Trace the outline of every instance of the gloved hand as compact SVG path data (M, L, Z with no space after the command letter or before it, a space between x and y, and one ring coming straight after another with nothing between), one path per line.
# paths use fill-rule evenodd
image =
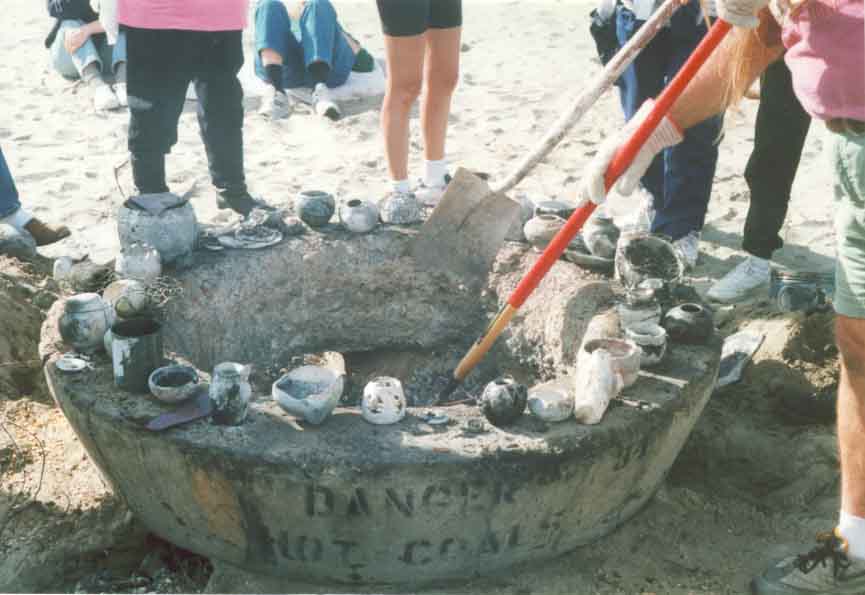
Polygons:
M756 15L763 8L769 4L768 0L717 0L717 16L723 20L734 26L743 28L752 29L758 27L759 21Z
M654 105L654 100L648 99L621 131L605 140L585 171L577 196L578 206L584 206L589 200L599 205L604 202L606 195L604 176L617 150L631 137L633 133L645 119ZM643 145L628 168L619 178L615 187L621 195L628 195L632 193L658 153L670 146L677 144L683 140L682 131L673 120L665 116Z

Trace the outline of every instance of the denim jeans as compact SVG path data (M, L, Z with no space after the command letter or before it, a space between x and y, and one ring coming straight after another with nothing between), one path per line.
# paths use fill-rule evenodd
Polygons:
M17 190L1 148L0 149L0 220L16 212L21 207Z
M260 0L255 11L255 72L263 80L268 80L260 55L261 50L270 49L279 53L283 60L283 84L285 88L314 87L316 82L308 70L309 65L316 62L326 62L330 67L330 73L325 83L330 88L345 84L354 65L355 56L337 19L336 11L329 0L306 0L300 20L292 21L283 2L279 0Z
M78 79L86 67L93 63L98 63L103 74L113 74L118 64L126 61L126 35L121 31L115 45L109 45L106 36L101 34L91 36L78 50L71 54L66 49L64 43L66 30L79 28L85 25L81 20L69 20L62 21L57 35L50 49L51 57L54 68L64 77L70 79Z
M722 129L722 116L710 118L686 131L683 142L666 150L656 157L641 181L644 188L651 193L656 214L652 224L652 232L665 234L675 240L703 227L717 162L719 136ZM707 32L706 26L700 19L699 2L691 0L689 4L680 8L671 19L670 26L662 29L626 70L618 81L621 102L626 119L630 119L646 99L656 97L675 75ZM617 37L623 46L645 22L636 19L633 12L620 5L616 15Z

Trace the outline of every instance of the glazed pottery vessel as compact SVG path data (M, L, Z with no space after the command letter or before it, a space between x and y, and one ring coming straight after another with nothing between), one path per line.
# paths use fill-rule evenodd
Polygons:
M573 415L574 403L574 398L568 387L558 381L554 381L533 387L528 392L528 407L531 413L543 421L552 422L564 421Z
M481 411L490 423L497 426L504 426L512 424L522 416L526 408L528 397L527 388L509 376L503 376L487 384L479 400L479 404Z
M151 245L144 243L134 243L122 249L115 261L115 272L120 279L129 280L136 280L146 285L154 282L162 274L162 260L159 252Z
M122 318L131 318L141 316L145 313L149 305L149 299L145 285L140 281L128 279L124 279L111 283L103 292L103 299L112 307L115 314Z
M677 342L695 344L704 343L714 332L713 314L704 306L694 303L686 303L675 307L669 310L664 317L662 324L670 339Z
M422 218L421 206L414 194L397 193L395 192L390 194L379 203L380 217L383 222L389 224L407 225L419 222Z
M199 379L198 372L194 368L187 366L173 365L158 368L152 372L148 379L148 383L151 394L160 401L171 404L181 402L186 400L195 394Z
M194 249L198 235L198 226L194 210L191 203L187 201L180 206L168 209L156 215L146 211L121 205L117 215L118 233L122 250L126 251L132 244L143 243L156 249L163 265L174 264L190 256Z
M615 267L616 277L626 289L635 288L648 279L659 279L668 284L674 284L679 282L684 272L684 265L679 256L678 252L670 241L660 236L639 232L622 233L618 242L615 257Z
M585 343L578 367L582 365L586 355L590 355L594 352L599 350L608 351L614 371L621 375L625 387L631 386L637 379L640 367L640 349L631 340L609 338L591 340Z
M249 380L250 367L237 363L226 362L217 365L214 370L209 390L209 394L213 407L213 422L218 425L241 425L246 418L252 390Z
M378 224L380 214L377 206L371 202L357 199L353 199L348 201L340 207L339 214L340 221L347 230L356 233L366 233L374 229Z
M547 214L541 214L535 216L524 225L523 232L528 242L537 250L543 250L564 225L566 221L557 215Z
M667 349L667 334L665 329L656 323L641 323L629 327L624 330L627 338L632 341L640 348L641 352L640 362L641 367L653 366L658 364L662 361Z
M329 416L338 404L344 389L344 375L330 368L312 365L305 365L294 369L274 383L272 387L272 396L279 406L289 413L298 417L314 425L319 425Z
M67 299L64 306L64 312L58 321L60 335L65 342L77 351L86 352L96 351L103 347L105 333L111 326L113 319L111 308L97 293L85 293L75 295Z
M659 324L661 319L662 310L660 305L655 298L653 292L637 288L627 293L625 302L618 305L617 311L622 329L630 328L636 325L647 324Z
M361 404L362 414L365 420L373 424L380 425L393 424L403 419L406 413L407 405L403 387L398 379L390 377L378 377L371 381L364 387L363 396Z
M617 396L624 386L624 381L620 372L620 367L616 365L614 356L607 349L597 349L580 364L576 378L574 404L574 417L579 423L590 424L596 424L600 422L612 399Z
M588 219L584 225L581 233L586 247L593 256L607 259L611 259L615 257L617 243L621 232L610 217L594 216Z
M336 205L334 197L330 194L326 192L317 190L309 190L298 193L294 202L294 212L302 221L311 227L315 228L322 227L328 223L334 214Z
M117 321L111 328L112 338L111 342L112 352L112 360L115 385L124 390L137 393L145 393L149 391L149 377L152 372L163 365L163 349L161 325L158 321L148 318L134 318Z

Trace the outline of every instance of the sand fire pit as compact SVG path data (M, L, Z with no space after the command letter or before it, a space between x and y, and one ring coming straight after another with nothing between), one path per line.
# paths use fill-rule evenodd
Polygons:
M537 256L520 246L504 247L482 287L462 287L447 275L418 271L404 254L415 231L384 229L366 236L310 233L261 252L202 254L196 267L178 275L183 295L169 306L164 324L166 348L194 366L205 380L216 363L227 360L253 364L260 384L245 425L221 428L204 420L156 434L143 428L149 418L171 409L150 396L132 396L114 389L109 359L96 359L94 370L66 376L53 365L63 348L56 343L56 307L43 328L44 365L51 391L97 465L150 530L183 547L210 557L219 568L235 567L249 576L306 578L319 581L413 583L491 573L521 561L547 559L599 538L633 515L655 491L688 436L711 391L717 373L720 345L671 347L665 361L626 390L624 396L652 404L648 409L613 406L599 426L581 426L571 420L549 425L527 414L514 426L470 432L464 422L481 416L473 405L443 407L451 423L431 426L421 418L446 376ZM468 389L475 392L499 373L509 373L530 385L570 374L584 335L603 336L615 331L614 296L609 282L589 279L573 264L558 262L474 375ZM328 350L344 354L349 386L342 406L320 426L299 430L270 397L268 384L293 357ZM367 379L384 374L401 378L411 405L404 421L390 427L365 423L355 403Z

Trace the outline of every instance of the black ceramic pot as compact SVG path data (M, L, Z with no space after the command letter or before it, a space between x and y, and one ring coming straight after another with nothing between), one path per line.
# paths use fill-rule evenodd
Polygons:
M479 401L481 411L491 424L498 426L505 426L513 423L522 416L527 404L527 387L517 382L511 376L504 376L487 384Z
M697 344L704 343L714 332L713 314L706 308L696 303L685 303L670 309L663 318L662 325L672 341L683 343Z

